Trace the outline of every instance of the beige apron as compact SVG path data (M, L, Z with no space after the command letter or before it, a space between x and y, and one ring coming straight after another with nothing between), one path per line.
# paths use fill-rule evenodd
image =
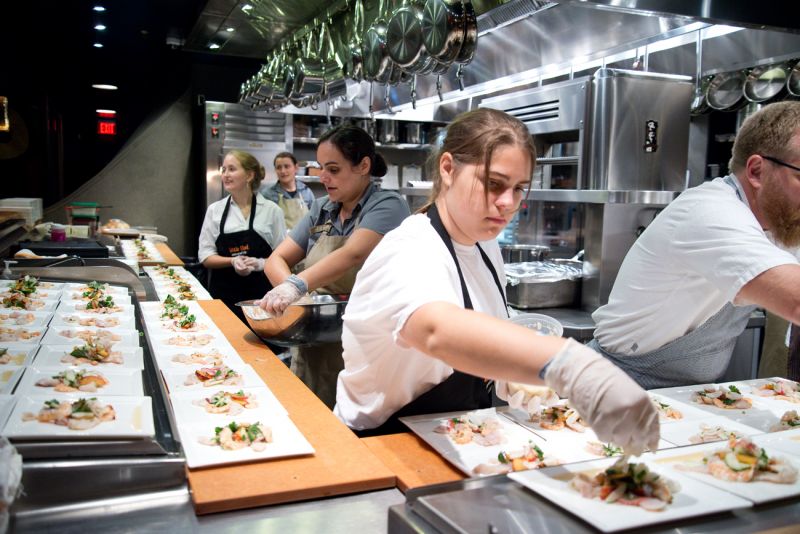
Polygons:
M292 349L291 371L332 410L335 404L337 379L340 372L344 367L341 342L337 342L308 347L300 347ZM304 270L310 267L344 245L350 236L334 236L328 235L333 224L329 222L311 228L311 234L323 233L308 252L304 261ZM361 265L349 269L341 277L325 287L315 289L318 293L350 295L355 281L356 275Z
M278 195L278 205L284 213L284 217L287 229L293 228L309 210L301 195L298 194L297 198L286 198L282 195Z

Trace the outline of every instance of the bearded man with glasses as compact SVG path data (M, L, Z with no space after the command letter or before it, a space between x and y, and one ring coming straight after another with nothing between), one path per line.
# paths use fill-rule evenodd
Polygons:
M607 304L592 314L597 325L591 345L627 372L646 389L713 382L720 378L728 367L737 337L744 331L752 311L758 306L794 324L800 323L800 266L795 252L800 243L800 102L780 102L766 106L745 121L735 139L730 164L731 174L687 190L662 211L636 241L624 259Z

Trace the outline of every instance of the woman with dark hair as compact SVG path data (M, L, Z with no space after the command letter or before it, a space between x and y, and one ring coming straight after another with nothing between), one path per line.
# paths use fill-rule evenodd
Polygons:
M260 192L266 198L276 203L283 212L287 228L292 229L308 211L314 200L314 194L305 183L296 179L297 169L297 160L291 152L281 152L275 156L273 163L277 179L276 183L270 186L262 188Z
M211 296L221 300L244 321L244 316L234 303L248 299L257 298L272 287L262 273L265 260L285 237L286 230L282 212L275 203L265 199L257 193L259 186L265 175L264 168L253 155L244 151L234 150L225 155L221 172L222 185L229 196L210 205L207 210L199 238L198 256L203 265L211 271L210 288Z
M431 156L430 175L435 183L429 203L381 240L361 270L347 306L342 335L345 369L339 374L335 414L351 428L364 434L381 434L404 431L398 417L491 407L491 378L514 382L498 382L497 396L525 405L535 390L524 385L543 382L569 401L591 425L600 438L624 447L626 453L638 454L647 446L656 446L659 435L658 416L646 392L623 372L600 355L573 340L544 335L507 321L503 263L496 237L512 219L529 189L536 160L534 143L524 123L498 110L481 109L462 114L449 126L442 148Z
M317 159L323 169L319 179L326 189L328 195L316 199L307 215L302 218L266 262L265 271L275 288L264 296L261 305L269 314L281 315L288 306L310 291L332 294L350 294L356 275L366 259L385 234L399 225L410 213L407 202L396 192L382 190L371 178L384 176L388 170L383 157L375 151L375 144L367 132L356 126L347 124L328 130L320 138L317 148ZM335 400L336 377L343 366L340 342L293 351L292 369L320 399L332 408ZM292 275L292 270L300 261L304 262L302 271Z

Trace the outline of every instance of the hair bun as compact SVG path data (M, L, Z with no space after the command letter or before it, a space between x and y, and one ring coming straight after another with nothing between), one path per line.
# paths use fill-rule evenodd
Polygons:
M388 170L386 162L384 158L381 154L376 152L373 157L371 163L371 167L370 174L375 177L382 177L386 175Z

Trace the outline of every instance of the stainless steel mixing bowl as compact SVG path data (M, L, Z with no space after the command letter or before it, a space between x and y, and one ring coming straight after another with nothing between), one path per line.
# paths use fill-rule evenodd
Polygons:
M248 324L259 337L278 346L289 347L311 346L340 341L342 330L342 318L347 302L347 296L311 295L288 307L281 317L272 317L257 305L258 300L246 300L235 304L241 307Z

